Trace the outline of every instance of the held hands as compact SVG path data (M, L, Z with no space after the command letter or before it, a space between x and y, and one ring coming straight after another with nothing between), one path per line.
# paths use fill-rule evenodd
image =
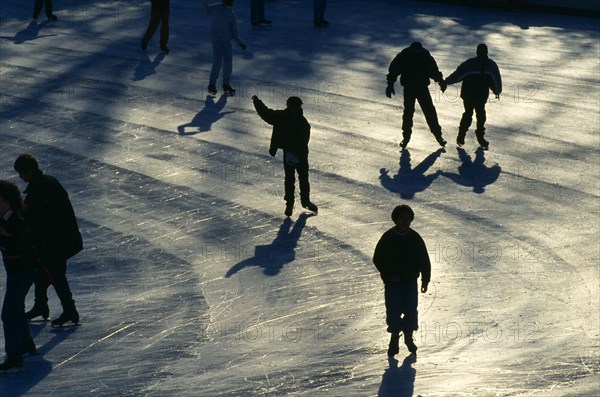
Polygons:
M275 157L277 150L276 148L270 148L269 150L269 154L273 157Z
M446 91L448 84L445 80L442 80L439 82L440 88L443 94Z
M424 293L426 293L428 289L428 284L422 284L421 288L421 292Z
M389 83L386 89L386 96L391 99L392 95L395 95L394 85Z

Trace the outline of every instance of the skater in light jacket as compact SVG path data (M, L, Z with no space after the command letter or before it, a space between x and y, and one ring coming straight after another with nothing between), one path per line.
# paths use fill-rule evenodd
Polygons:
M485 130L486 114L485 105L488 99L490 89L498 99L502 91L502 84L500 72L496 63L488 57L488 49L486 45L482 43L477 46L476 57L471 58L464 62L450 75L446 79L444 83L449 85L462 81L461 96L463 100L464 110L459 126L457 141L458 146L464 145L466 133L472 122L473 111L475 111L477 119L477 126L475 132L479 144L483 149L487 150L489 146L489 142L484 138Z

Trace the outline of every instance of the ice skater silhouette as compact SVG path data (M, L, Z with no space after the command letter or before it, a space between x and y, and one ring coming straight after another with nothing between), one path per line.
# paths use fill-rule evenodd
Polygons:
M189 123L178 126L179 135L193 135L197 133L209 131L211 130L213 124L226 115L234 112L235 111L220 112L225 107L227 100L227 95L223 94L215 104L213 95L207 95L205 102L205 106ZM186 128L192 128L197 127L195 131L186 132Z
M462 163L458 168L458 174L454 173L442 172L442 175L448 178L454 182L460 185L473 188L473 192L479 194L484 193L486 186L493 184L498 179L501 172L501 167L497 164L489 168L485 164L484 148L480 147L475 152L476 156L474 162L463 148L457 148L459 157Z
M393 192L399 193L403 199L413 199L416 193L426 190L440 174L442 172L437 170L434 174L425 175L425 173L435 162L445 150L441 148L429 155L417 166L413 169L411 163L411 156L409 150L405 148L402 150L399 163L400 167L397 174L392 177L389 176L389 171L384 168L380 168L380 182L383 187Z
M416 355L411 354L403 360L402 366L398 367L398 360L392 358L388 358L389 366L383 374L382 380L377 397L412 397L414 390L414 384L416 376L416 371L412 366L416 361Z
M316 214L311 214L301 213L292 229L292 220L287 216L281 225L276 237L270 245L259 245L255 246L254 257L243 260L232 267L226 273L225 277L228 278L246 267L255 266L263 268L263 274L270 276L277 275L285 265L295 260L295 249L303 229L305 227L307 218Z
M156 68L161 62L165 56L162 52L155 57L153 61L150 61L150 58L145 54L147 53L142 53L142 59L135 69L134 74L131 81L139 81L143 80L147 77L156 73Z

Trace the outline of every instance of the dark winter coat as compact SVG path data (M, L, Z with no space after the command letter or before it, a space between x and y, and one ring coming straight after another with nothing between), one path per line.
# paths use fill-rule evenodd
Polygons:
M282 149L303 156L308 155L309 150L308 145L310 138L310 125L304 116L302 108L298 107L289 107L283 110L275 110L268 108L261 100L256 100L254 103L255 108L260 117L266 122L273 125L270 147L270 151L273 156L277 149Z
M396 82L398 76L401 76L400 82L403 87L410 88L420 88L429 86L431 78L437 82L441 81L443 78L442 74L439 70L436 62L427 49L413 43L410 47L403 49L394 59L391 63L388 70L387 80L388 84L392 84Z
M427 285L430 281L431 271L431 266L425 242L417 232L411 229L406 234L402 235L395 228L391 228L382 235L376 247L373 258L373 262L380 273L381 277L384 282L389 282L396 276L400 282L405 282L416 281L422 274L422 283Z
M26 194L25 202L25 218L28 224L33 245L38 250L42 260L66 260L81 251L83 244L74 211L66 191L60 183L53 177L40 172L33 177L24 193Z
M33 259L34 255L30 245L25 221L19 212L13 212L7 220L0 216L0 251L2 251L4 265L7 273L12 274L21 273L29 271L34 267L35 262Z
M478 102L485 102L488 98L490 89L495 95L499 95L502 91L502 85L501 76L497 64L486 56L482 58L478 56L467 60L460 65L445 81L449 84L453 84L462 81L461 96L464 100L468 100Z

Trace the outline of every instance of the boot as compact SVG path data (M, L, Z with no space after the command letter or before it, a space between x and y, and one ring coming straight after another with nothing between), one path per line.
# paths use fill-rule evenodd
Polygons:
M408 349L412 354L416 354L417 350L418 349L413 340L413 333L414 332L410 331L408 332L404 332L404 342Z
M25 313L25 314L27 321L30 321L39 316L41 316L42 317L44 321L49 319L49 306L45 305L34 304L34 305L31 310Z
M70 321L76 325L79 323L79 315L76 309L74 308L70 310L65 310L59 317L51 322L52 327L60 327L64 325L65 323Z
M289 201L286 203L286 207L284 213L287 217L290 217L292 215L294 206L294 201Z
M316 213L318 212L318 207L309 200L305 200L307 201L302 201L302 207L308 209L308 210L313 212Z
M391 336L387 353L388 357L392 357L395 355L399 353L399 336L401 336L397 333L392 333Z
M8 358L1 364L0 365L0 372L5 373L12 373L23 370L23 360L22 359Z

